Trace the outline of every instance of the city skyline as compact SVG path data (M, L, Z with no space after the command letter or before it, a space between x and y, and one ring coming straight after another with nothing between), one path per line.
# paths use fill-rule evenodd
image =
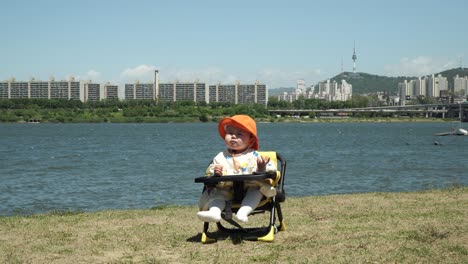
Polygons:
M251 83L257 80L267 84L269 88L294 87L297 80L302 79L309 85L328 79L342 71L353 71L352 55L355 50L357 56L356 71L388 76L420 76L462 66L468 53L468 37L460 30L468 4L464 1L453 1L445 5L435 1L366 1L358 3L336 1L318 4L307 1L238 1L233 3L177 1L173 2L141 1L136 2L116 1L67 1L48 0L40 2L22 0L1 4L7 11L0 19L0 32L4 40L0 46L0 80L7 80L14 77L18 80L48 80L51 76L58 80L68 79L72 76L79 80L104 83L110 82L120 86L136 81L151 82L154 77L154 70L159 70L162 82L201 80L207 83L232 83L236 81Z

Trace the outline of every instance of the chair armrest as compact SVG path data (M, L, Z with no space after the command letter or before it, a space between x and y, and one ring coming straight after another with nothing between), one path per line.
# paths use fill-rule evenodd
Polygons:
M195 178L195 182L198 183L211 184L228 181L238 182L239 181L252 180L256 180L260 181L266 179L275 179L276 177L276 172L274 173L270 173L265 173L255 174L233 175L215 176L211 176L207 177L207 176Z

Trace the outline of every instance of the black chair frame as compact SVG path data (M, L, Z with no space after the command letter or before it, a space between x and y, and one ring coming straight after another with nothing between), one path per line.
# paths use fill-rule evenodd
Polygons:
M249 240L266 241L270 242L274 240L274 234L280 231L284 231L286 227L284 223L283 216L280 203L284 202L286 198L284 187L286 172L286 160L278 153L276 153L278 171L280 172L279 180L275 186L277 192L275 196L270 198L264 197L259 206L253 211L251 215L268 212L270 213L268 226L246 228L237 222L232 217L232 213L236 213L245 194L244 185L244 181L263 181L267 179L275 180L277 176L276 172L271 173L240 175L232 175L204 177L195 178L195 183L204 183L203 191L207 188L215 185L220 182L224 182L229 181L233 182L233 200L226 203L226 207L222 214L222 219L233 227L227 227L221 222L216 223L218 230L229 235L233 234L244 239ZM210 222L204 222L201 242L206 243L216 242L216 235L208 233ZM278 219L278 225L276 222Z

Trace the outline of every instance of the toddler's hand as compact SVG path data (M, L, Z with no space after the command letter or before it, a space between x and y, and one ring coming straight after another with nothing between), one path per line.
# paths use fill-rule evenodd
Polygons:
M213 169L214 169L214 176L222 176L223 172L223 166L220 164L216 164Z
M268 163L270 160L271 159L267 156L263 157L261 156L257 158L257 172L264 172Z

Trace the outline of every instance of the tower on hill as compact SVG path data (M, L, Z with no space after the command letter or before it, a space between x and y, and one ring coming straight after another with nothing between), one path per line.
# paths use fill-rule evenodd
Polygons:
M357 58L355 50L355 43L354 41L353 53L352 57L353 63L353 72L355 75L356 71L356 62Z

